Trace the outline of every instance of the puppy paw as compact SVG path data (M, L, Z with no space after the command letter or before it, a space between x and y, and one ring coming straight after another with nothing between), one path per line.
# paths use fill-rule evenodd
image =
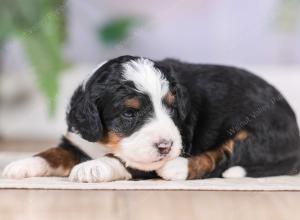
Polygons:
M89 161L76 165L71 171L69 178L70 180L80 182L107 182L109 181L129 179L131 178L131 176L123 165L116 159L114 158L104 157L98 159Z
M169 161L162 167L158 170L156 171L159 176L166 180L183 180L187 179L188 173L188 159L182 157L178 157L178 158Z
M222 173L222 177L225 178L241 178L246 177L247 173L245 169L246 168L244 168L240 166L234 166L232 167L231 167L226 170Z
M28 158L16 161L11 163L6 166L3 172L3 176L7 178L19 179L23 178L32 177L39 177L48 176L49 174L50 169L49 165L46 160L40 157L30 157L32 158Z

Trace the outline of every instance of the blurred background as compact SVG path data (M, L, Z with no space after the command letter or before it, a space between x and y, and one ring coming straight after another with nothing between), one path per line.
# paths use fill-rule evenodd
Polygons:
M33 142L45 145L60 137L65 131L65 107L73 90L81 80L87 77L99 63L111 58L126 54L137 55L157 59L171 57L191 62L227 64L248 68L277 86L287 98L296 111L300 113L300 0L191 0L142 1L138 0L124 0L120 1L110 0L1 0L0 9L0 141L5 144L0 145L12 147L18 146L18 150L27 150Z

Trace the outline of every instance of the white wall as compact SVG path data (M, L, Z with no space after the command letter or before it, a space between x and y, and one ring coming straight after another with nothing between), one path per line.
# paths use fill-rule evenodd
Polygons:
M100 60L126 53L147 56L154 58L174 57L189 61L222 63L243 65L248 64L300 64L300 17L300 10L297 27L294 32L286 33L280 30L278 21L279 7L281 0L261 0L257 1L247 0L194 0L184 1L180 0L154 1L127 0L122 2L105 0L100 1L92 0L74 0L69 2L68 19L68 36L66 52L71 59L77 62L86 61L96 62ZM113 49L108 49L101 45L95 35L95 29L110 19L122 14L136 14L146 18L146 24L133 32L128 43Z
M86 76L94 67L91 63L96 64L106 59L125 54L139 55L158 59L166 57L172 57L194 62L231 64L243 67L247 66L258 74L276 85L287 98L300 116L299 84L300 80L300 12L294 32L281 32L275 22L278 11L278 5L282 0L261 0L257 1L247 0L167 0L163 1L159 0L146 1L136 0L125 0L121 1L113 0L68 0L66 5L67 13L67 37L64 49L65 57L75 65L68 70L61 82L62 92L59 96L59 108L56 117L50 121L47 114L46 101L41 95L36 86L30 65L26 61L25 56L18 41L12 40L4 47L2 64L3 76L9 78L11 83L1 84L0 93L5 99L10 97L1 91L5 87L9 87L10 95L29 94L29 99L19 107L0 106L0 134L5 137L16 138L58 138L65 128L64 121L64 108L70 88L77 85L79 79ZM95 33L98 27L113 18L126 14L137 15L145 18L147 22L132 33L127 42L109 49L99 42Z

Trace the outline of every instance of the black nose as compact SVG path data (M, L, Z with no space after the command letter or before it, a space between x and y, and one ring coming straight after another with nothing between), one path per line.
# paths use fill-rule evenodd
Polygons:
M168 140L162 139L157 143L155 143L155 145L157 148L160 154L168 154L170 151L173 144L173 141L172 140Z

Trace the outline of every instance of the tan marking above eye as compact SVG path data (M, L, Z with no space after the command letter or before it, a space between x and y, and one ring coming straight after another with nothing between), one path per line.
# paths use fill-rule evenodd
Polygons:
M240 131L235 135L234 140L237 141L244 141L248 136L248 135L247 131L243 130Z
M130 108L132 108L139 109L141 105L140 101L136 98L130 98L125 101L125 105Z
M165 95L164 99L168 106L169 104L169 106L173 105L174 101L175 103L175 95L170 92L169 92Z

